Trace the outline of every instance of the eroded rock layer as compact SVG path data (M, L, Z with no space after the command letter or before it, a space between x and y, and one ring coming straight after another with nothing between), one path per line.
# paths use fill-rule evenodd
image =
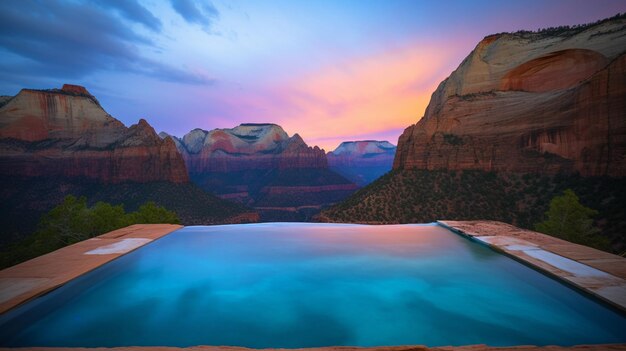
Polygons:
M101 181L105 183L166 181L177 183L189 182L183 159L171 139L162 140L144 119L128 128L107 113L95 98L83 87L65 84L62 89L42 90L23 89L19 94L5 102L0 109L0 174L20 176L47 176L83 177Z
M394 169L439 169L458 170L471 169L489 171L571 173L577 172L585 176L605 175L618 177L626 175L626 49L626 18L621 17L582 28L564 30L559 33L529 33L499 34L486 37L448 78L442 82L433 94L424 116L418 123L407 128L399 139Z
M317 147L309 147L297 133L290 138L280 126L273 124L242 124L232 129L218 129L207 131L200 129L195 129L191 131L182 138L171 138L176 142L177 146L184 158L190 173L221 172L239 171L250 169L279 169L302 168L327 168L327 162L324 151ZM169 135L161 133L162 138Z
M262 220L274 221L287 220L308 220L323 207L340 201L356 190L356 185L328 168L328 162L324 150L317 147L309 147L297 133L290 137L279 125L268 124L242 124L232 129L217 129L209 131L194 129L180 139L164 133L159 134L164 138L173 140L182 154L188 168L191 180L203 188L225 199L236 201L251 206L260 211Z

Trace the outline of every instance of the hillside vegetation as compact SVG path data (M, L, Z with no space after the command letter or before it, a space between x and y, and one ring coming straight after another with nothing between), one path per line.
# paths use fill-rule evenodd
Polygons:
M98 202L89 208L86 197L77 198L70 194L57 206L42 216L38 223L36 232L22 240L10 245L4 250L0 252L0 269L5 268L87 239L134 224L149 224L160 223L179 224L180 220L175 213L157 205L153 202L147 202L139 207L137 211L127 213L122 205L113 205L103 202Z
M341 175L326 168L295 168L291 169L259 169L225 172L206 172L201 174L193 173L190 176L193 182L206 191L223 196L227 194L242 194L231 199L254 208L260 215L261 221L277 222L282 221L310 221L313 215L319 213L319 209L338 202L346 198L353 193L356 187L348 180ZM331 187L331 189L321 190L315 190L314 187ZM278 188L283 191L272 191ZM333 185L337 189L332 189Z
M217 224L259 220L254 211L243 205L224 200L208 193L191 183L178 184L166 182L103 184L93 180L74 178L70 179L46 177L21 178L15 177L0 177L3 186L0 192L0 248L12 242L18 241L35 231L37 223L42 215L63 201L67 195L86 196L90 206L100 201L118 205L124 205L125 211L136 211L142 204L151 201L176 213L183 225L208 224Z
M598 211L594 224L601 230L601 234L609 239L612 251L619 252L626 250L626 214L622 208L626 202L626 182L622 179L603 177L583 177L576 175L509 174L478 171L438 171L416 170L394 170L357 192L341 203L325 210L319 215L319 220L330 222L391 223L419 223L430 222L440 219L469 220L497 220L513 224L523 228L534 229L536 224L544 220L544 215L554 197L560 195L567 189L572 189L580 198L582 204Z

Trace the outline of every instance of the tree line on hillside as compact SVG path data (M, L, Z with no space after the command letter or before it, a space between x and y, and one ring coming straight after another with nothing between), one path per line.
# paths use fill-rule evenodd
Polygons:
M512 33L517 35L524 36L532 35L555 36L568 32L571 35L577 34L594 26L602 24L611 21L626 18L626 13L618 13L611 17L599 20L591 23L571 25L565 25L553 27L539 28L535 31L527 30L519 30ZM605 33L592 34L592 36L604 34L609 34L609 32ZM502 32L495 35L507 34L510 32Z
M137 211L127 213L122 205L113 205L103 202L98 202L89 208L87 204L87 198L69 195L57 206L42 216L38 224L36 232L24 239L7 247L5 251L0 253L0 268L4 268L27 260L92 237L134 224L145 224L162 223L179 224L180 220L175 213L157 205L153 202L147 202L140 206Z
M496 219L531 229L570 241L611 252L611 242L596 225L594 219L600 212L583 205L578 195L570 187L558 192L555 184L564 183L561 178L537 178L527 175L511 178L502 178L494 173L474 172L403 172L389 173L371 185L361 190L347 200L323 213L328 218L350 222L411 223L432 221L436 219ZM134 224L166 223L179 224L180 220L175 213L157 205L153 202L146 202L133 212L126 212L123 205L113 205L100 201L89 207L86 197L76 197L71 195L64 198L60 204L41 217L36 232L25 239L10 246L0 254L0 269L10 266L92 237ZM593 192L600 204L619 203L626 193L626 189L609 185L600 186L589 179L583 179L591 183L584 187L574 181L583 193ZM610 220L623 224L623 214L618 207L618 213L609 214ZM557 194L548 202L546 198L547 194ZM609 191L612 198L606 198L603 189ZM606 222L607 213L602 213L602 221ZM452 195L453 201L445 198ZM392 193L396 198L388 196Z
M626 202L626 184L620 178L600 177L585 177L575 174L525 174L489 172L474 170L456 171L432 170L393 170L338 204L322 211L319 217L321 221L368 223L426 223L438 220L496 220L512 224L521 228L541 231L570 240L620 254L626 250L626 214L622 204ZM560 196L564 196L567 203L582 203L588 210L575 210L584 220L576 225L593 229L585 234L560 234L553 231L554 227L546 224L538 226L542 221L555 217L549 207L560 206Z

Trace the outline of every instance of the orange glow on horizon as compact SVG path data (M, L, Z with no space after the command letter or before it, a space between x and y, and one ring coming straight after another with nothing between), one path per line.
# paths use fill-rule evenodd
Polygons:
M344 62L328 66L289 82L279 90L281 98L295 106L298 114L283 119L279 118L279 123L290 133L299 132L309 145L317 145L328 151L333 150L340 142L357 138L361 135L372 135L392 129L402 130L421 118L433 92L444 77L440 76L446 60L446 51L438 48L417 48L414 47ZM388 140L395 144L397 140Z
M217 96L210 90L204 93L213 100L217 99L231 112L247 122L264 123L275 123L281 125L290 136L297 133L311 146L316 146L332 152L342 141L370 139L383 139L395 144L402 130L418 121L422 116L436 87L453 70L450 66L451 52L450 46L442 47L434 45L413 45L383 52L378 54L343 60L284 80L273 81L269 86L246 86L244 91L233 90L228 93ZM223 117L218 128L233 128L236 124L229 118Z

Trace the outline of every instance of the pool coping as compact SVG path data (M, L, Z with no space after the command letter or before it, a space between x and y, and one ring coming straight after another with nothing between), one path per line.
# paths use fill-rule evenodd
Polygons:
M436 223L454 232L493 249L564 283L596 298L622 312L626 314L626 258L529 230L519 228L506 223L494 221L460 221L440 220Z
M62 248L44 255L32 259L0 271L0 315L17 307L101 266L124 255L148 244L183 227L182 225L160 224L137 224L106 233Z

